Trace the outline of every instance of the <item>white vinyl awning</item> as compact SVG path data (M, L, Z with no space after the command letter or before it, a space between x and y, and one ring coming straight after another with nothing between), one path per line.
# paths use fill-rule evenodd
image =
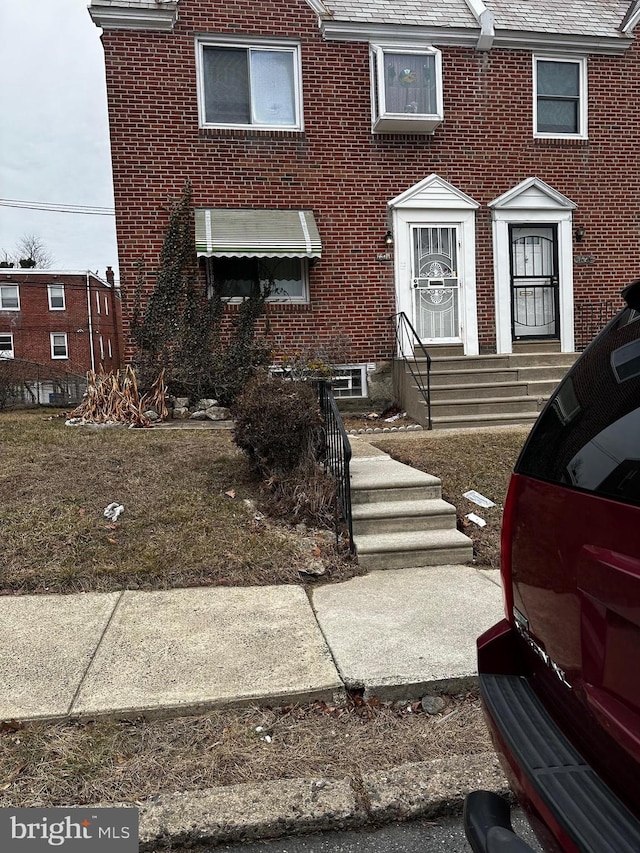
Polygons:
M262 210L213 208L195 210L196 249L198 256L213 257L284 257L311 258L320 257L322 247L313 212L306 210Z

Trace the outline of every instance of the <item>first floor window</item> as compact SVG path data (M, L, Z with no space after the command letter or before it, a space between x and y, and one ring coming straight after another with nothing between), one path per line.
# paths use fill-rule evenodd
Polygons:
M19 290L18 285L10 285L0 285L0 310L20 310Z
M49 310L65 310L65 294L64 285L60 284L50 284L48 287L48 292Z
M68 357L67 333L50 333L51 351L51 355L53 359L67 359Z
M200 42L199 49L200 120L202 126L230 126L264 128L284 128L301 129L300 76L299 50L297 45L270 45L212 44Z
M587 138L586 119L586 64L584 59L572 60L534 57L534 133L539 136Z
M223 298L233 300L241 300L259 292L266 293L268 301L301 302L308 302L307 273L307 260L298 258L242 258L211 258L208 263L209 289L217 293Z
M10 359L14 358L13 334L9 333L2 333L0 336L0 358L6 358Z

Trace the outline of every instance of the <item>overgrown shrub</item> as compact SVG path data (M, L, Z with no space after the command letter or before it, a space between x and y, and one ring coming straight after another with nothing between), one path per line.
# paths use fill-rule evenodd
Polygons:
M283 380L263 372L253 377L236 401L233 412L235 422L234 441L247 454L254 474L264 479L275 477L281 479L306 466L309 461L314 459L323 439L322 421L315 389L308 383Z

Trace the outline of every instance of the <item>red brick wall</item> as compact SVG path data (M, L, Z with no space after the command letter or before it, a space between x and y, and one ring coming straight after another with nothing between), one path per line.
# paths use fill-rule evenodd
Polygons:
M15 284L19 285L20 311L0 311L0 333L13 333L14 358L55 366L58 371L67 371L82 375L92 367L90 346L92 340L96 370L102 364L107 371L117 368L121 361L122 338L120 308L115 292L93 275L89 275L92 321L92 334L89 330L87 298L87 275L82 273L26 272L9 270L0 272L0 284ZM68 359L51 359L50 333L67 333ZM47 284L63 284L65 294L65 310L49 310ZM101 362L99 339L101 335L103 342L104 358ZM100 314L97 309L96 294L100 305ZM111 358L107 345L111 339Z
M315 213L323 243L323 256L310 273L311 305L269 307L269 329L276 348L303 347L335 334L347 334L353 342L353 362L390 356L392 344L387 318L394 310L393 268L375 257L383 251L388 201L434 171L481 204L477 217L477 273L480 343L486 348L495 345L494 280L491 219L487 203L525 179L536 175L578 204L574 221L587 229L584 242L576 245L576 252L594 257L593 265L575 267L575 299L617 295L623 285L638 275L640 184L637 136L640 114L636 93L639 76L638 49L634 47L622 58L591 56L588 65L590 139L585 142L537 140L532 135L532 58L529 52L494 49L486 58L467 48L442 47L445 120L433 136L371 135L368 45L361 43L322 42L315 16L303 0L264 0L259 4L242 0L227 5L181 0L179 20L173 33L106 31L104 35L125 330L132 304L136 262L143 259L149 269L156 267L166 221L168 199L178 197L186 179L191 179L195 206L311 208ZM194 33L226 33L299 38L302 48L305 133L198 130Z

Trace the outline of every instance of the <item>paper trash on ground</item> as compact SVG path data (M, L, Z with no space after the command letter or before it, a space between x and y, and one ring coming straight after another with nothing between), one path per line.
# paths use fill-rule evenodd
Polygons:
M470 513L466 515L466 518L477 525L477 526L482 527L486 526L486 521L479 516L474 513Z
M464 497L480 506L487 508L494 507L495 503L489 499L485 497L478 492L473 490L471 490L464 493L463 496Z

